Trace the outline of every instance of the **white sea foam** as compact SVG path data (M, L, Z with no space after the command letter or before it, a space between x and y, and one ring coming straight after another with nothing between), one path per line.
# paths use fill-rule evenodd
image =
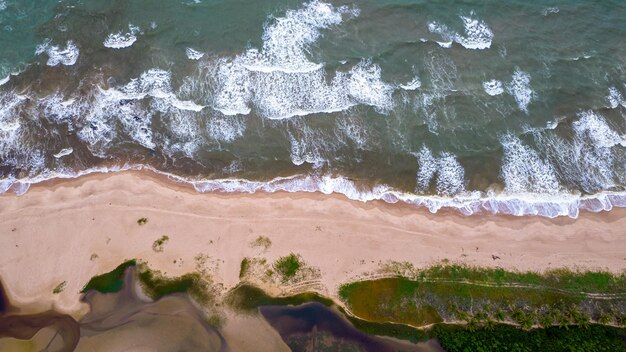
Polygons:
M533 99L535 95L535 93L530 86L530 80L531 78L529 74L517 68L513 74L511 82L507 86L507 90L514 98L520 110L528 114L528 106Z
M419 165L419 169L416 176L416 191L420 193L425 193L429 191L430 185L432 180L436 175L436 189L438 193L447 196L459 194L465 191L465 187L464 170L453 154L445 152L441 153L439 157L434 157L429 149L424 146L417 155Z
M8 76L2 79L0 79L0 86L1 86L9 82L10 78L11 75L6 75Z
M558 7L546 7L542 12L543 15L546 16L559 13L559 11L560 11Z
M18 110L22 104L26 101L26 97L10 92L0 92L0 165L8 163L12 164L15 163L15 158L11 155L15 154L16 150L19 150L21 145L22 123L19 117Z
M581 209L593 212L608 211L616 207L626 207L626 193L607 191L587 196L565 193L545 195L539 194L523 194L515 195L475 192L452 196L422 196L397 190L387 185L381 184L372 188L361 186L346 178L327 175L296 175L288 177L278 177L266 182L230 178L226 179L200 180L187 178L157 170L149 166L124 164L77 171L66 170L60 171L44 171L38 175L17 179L11 176L0 179L0 193L12 190L20 195L26 192L31 185L52 179L60 179L77 178L88 174L116 172L130 170L144 170L164 175L174 182L191 184L198 192L236 192L241 193L272 192L320 192L326 194L341 194L352 200L365 202L375 200L382 200L388 203L403 202L410 205L428 208L433 214L443 208L456 209L463 214L470 215L483 212L515 215L520 216L537 215L551 218L562 216L577 218Z
M198 60L202 58L205 54L204 53L188 47L187 49L186 47L186 54L189 60Z
M318 66L309 61L306 54L306 47L316 41L321 35L320 30L342 23L342 15L358 16L358 10L352 10L345 6L339 7L320 1L311 1L298 10L288 10L284 17L279 17L270 25L266 27L263 36L263 47L256 61L266 63L265 66L290 68L299 70L307 66Z
M45 53L49 56L46 64L49 66L56 66L61 64L66 66L70 66L75 64L78 59L80 51L79 50L72 40L68 40L64 49L59 46L52 45L52 41L50 39L46 39L43 43L37 46L35 53L38 55Z
M401 88L405 90L416 90L420 88L422 84L421 81L418 76L415 76L413 79L405 84L401 84L400 87Z
M493 79L492 80L483 82L482 86L486 93L491 96L496 96L502 94L504 91L504 89L501 81Z
M324 164L328 162L336 147L336 141L325 138L320 130L309 127L303 119L297 119L286 122L290 147L290 155L292 163L296 165L301 165L305 163L312 164L315 168L319 168Z
M393 101L391 96L393 92L393 87L381 80L381 70L379 66L370 62L369 60L364 60L351 69L347 84L350 96L358 103L376 107L383 111L387 111L393 108Z
M492 31L485 22L476 18L473 12L468 16L459 16L464 25L464 34L461 34L450 29L447 26L437 22L428 22L428 30L432 33L440 34L444 41L436 41L439 45L445 48L449 48L452 44L452 42L456 42L464 47L468 49L476 49L480 50L490 48L494 35Z
M119 32L109 34L105 40L104 39L103 45L108 48L119 49L126 48L131 46L135 43L137 39L136 35L140 32L140 28L131 24L128 25L129 31L125 33Z
M540 145L552 161L554 165L558 165L560 172L560 178L590 194L594 194L626 182L624 173L619 171L619 163L624 163L624 155L623 148L626 144L626 136L618 133L612 129L601 115L592 111L580 112L577 119L572 125L574 134L571 138L566 139L551 133L543 133L538 135L537 145Z
M152 120L155 112L168 113L173 109L195 112L201 111L204 107L191 101L180 100L172 91L170 72L158 69L151 69L141 74L138 78L131 79L129 83L119 88L98 89L86 112L81 119L80 123L82 127L78 132L78 136L92 147L92 152L103 156L103 152L118 135L114 127L117 122L121 123L124 130L132 139L147 148L154 149L156 145L153 139ZM149 109L142 105L142 99L151 97Z
M73 148L69 147L71 148L64 148L62 149L57 153L53 155L55 158L59 159L65 156L69 155L73 153Z
M226 115L248 115L254 108L258 114L269 119L284 119L318 113L326 113L342 111L357 105L368 105L385 114L393 107L392 95L394 88L381 80L381 68L369 60L363 60L351 68L349 72L337 71L331 82L327 82L324 64L312 62L308 56L308 46L316 41L321 35L321 30L337 25L347 16L358 16L358 11L344 7L336 7L320 1L313 1L305 4L301 9L287 11L284 17L276 18L265 27L261 50L253 48L231 59L221 59L216 62L216 87L212 102L213 108Z
M470 49L481 49L479 50L490 48L494 34L484 21L473 18L474 14L469 15L471 16L460 16L464 24L465 36L458 36L457 41L464 47Z
M621 105L621 106L626 108L626 102L623 97L620 91L615 87L610 87L609 90L609 95L608 93L607 99L611 108L614 109Z
M0 0L0 11L2 11L6 9L7 7L6 1L4 0Z
M240 116L220 116L217 114L207 122L207 130L210 136L216 140L224 142L231 142L240 137L242 137L246 129L245 118Z
M536 151L525 145L516 137L512 135L506 135L501 140L504 151L501 172L501 176L505 184L505 191L510 194L538 193L551 194L558 194L561 190L554 167L547 160L542 160Z
M605 119L592 111L588 111L579 113L579 119L573 123L573 128L577 135L589 137L594 146L606 148L612 147L618 144L624 145L626 140L626 136L621 136L616 132L610 128Z

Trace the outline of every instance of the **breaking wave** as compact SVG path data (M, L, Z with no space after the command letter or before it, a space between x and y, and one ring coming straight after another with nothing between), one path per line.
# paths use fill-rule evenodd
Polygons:
M476 18L474 13L472 13L468 16L459 16L463 23L464 27L464 34L461 34L451 29L447 26L438 22L428 22L428 29L431 33L435 33L440 35L444 41L436 42L442 47L447 48L451 47L452 42L455 42L467 49L474 49L481 50L490 48L494 35L492 31L485 22Z

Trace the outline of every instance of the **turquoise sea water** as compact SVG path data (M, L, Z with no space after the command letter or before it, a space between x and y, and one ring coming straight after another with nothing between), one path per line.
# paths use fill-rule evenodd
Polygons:
M449 205L469 214L482 211L507 213L576 216L580 208L598 211L626 205L626 71L626 3L622 1L315 1L275 1L269 2L192 0L172 1L40 1L34 6L18 0L0 0L0 147L0 189L23 192L30 183L53 177L67 177L95 170L147 167L193 183L199 191L317 191L342 193L353 199L399 201L426 206L432 211Z

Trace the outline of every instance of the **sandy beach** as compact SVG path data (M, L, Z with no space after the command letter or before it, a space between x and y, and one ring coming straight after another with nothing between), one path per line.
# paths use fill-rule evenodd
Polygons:
M603 269L618 273L626 269L626 208L603 213L584 213L577 219L481 215L468 217L451 212L441 212L435 215L410 206L380 202L360 203L336 195L279 193L240 194L198 193L187 186L173 183L148 172L123 172L85 176L78 179L52 182L35 186L22 196L7 194L0 195L0 277L11 303L23 312L40 312L51 308L80 318L89 308L79 301L80 290L92 276L109 271L126 259L135 258L148 262L151 267L173 276L196 270L201 256L203 265L225 292L239 282L240 263L244 257L265 258L270 262L291 252L299 254L307 265L318 273L306 287L335 298L338 286L353 279L378 273L383 265L391 261L408 262L419 268L448 260L452 262L509 269L542 271L553 268ZM266 249L249 245L260 236L271 238L272 245ZM153 250L154 241L165 235L169 237L161 252ZM65 280L66 286L62 293L52 294L53 289ZM303 288L286 286L279 288L284 293ZM138 226L137 219L148 218L147 224Z

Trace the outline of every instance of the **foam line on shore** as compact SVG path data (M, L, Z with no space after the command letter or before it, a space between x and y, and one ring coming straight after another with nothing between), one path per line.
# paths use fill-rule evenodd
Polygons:
M342 176L320 175L295 175L287 177L277 177L268 181L257 181L232 178L228 179L196 180L158 170L150 166L137 164L126 164L92 168L72 173L48 172L32 178L10 179L0 180L0 193L12 191L21 196L33 185L56 179L72 179L91 174L127 171L148 171L166 177L172 181L189 185L198 192L249 193L265 192L272 193L281 191L291 193L303 192L308 193L317 192L325 194L340 194L351 200L365 202L381 200L391 204L400 202L417 207L426 207L432 214L444 209L453 209L466 216L484 213L523 216L533 215L551 218L562 216L578 218L581 210L593 212L609 211L615 207L626 207L626 192L614 192L606 191L591 195L570 194L566 193L552 194L519 193L511 194L490 192L486 193L475 191L453 196L419 195L395 189L390 186L382 184L372 187L362 186Z

